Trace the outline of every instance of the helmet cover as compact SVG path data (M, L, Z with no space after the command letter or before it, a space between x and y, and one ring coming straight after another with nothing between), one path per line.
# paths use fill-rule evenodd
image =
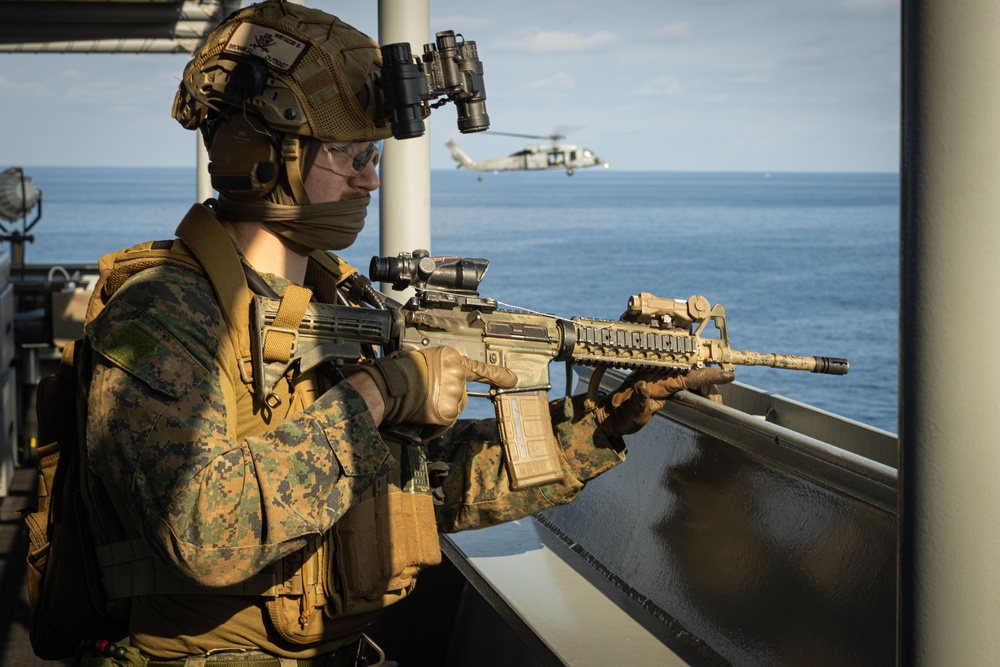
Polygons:
M337 18L323 11L277 0L269 0L234 12L212 32L187 66L173 105L172 116L187 129L203 128L217 120L225 121L230 110L238 114L255 113L273 131L315 138L323 142L359 141L388 138L391 132L377 80L382 64L380 47L373 39Z

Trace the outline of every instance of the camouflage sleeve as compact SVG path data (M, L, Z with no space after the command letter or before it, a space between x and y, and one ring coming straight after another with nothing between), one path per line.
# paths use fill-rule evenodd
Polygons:
M582 405L582 397L574 397L573 418L566 417L562 400L551 402L550 407L554 432L561 447L564 479L557 483L519 490L511 490L495 420L461 420L441 437L428 444L429 460L449 464L450 470L443 480L444 503L437 506L438 529L442 532L453 532L484 527L518 519L557 505L568 503L578 495L586 482L623 461L625 457L625 444L621 438L609 439L598 429L592 413L585 412Z
M221 586L244 580L271 562L303 547L307 538L325 532L378 476L386 474L391 459L361 396L346 383L340 383L305 410L289 415L279 426L258 436L235 438L235 398L244 386L234 387L216 361L220 333L225 331L210 285L202 277L180 270L159 266L132 277L86 330L95 354L89 398L88 457L89 469L125 494L129 514L160 557L180 573L204 585Z

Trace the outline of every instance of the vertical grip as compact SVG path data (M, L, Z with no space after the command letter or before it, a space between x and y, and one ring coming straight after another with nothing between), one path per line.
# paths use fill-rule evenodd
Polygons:
M501 440L503 445L511 488L515 490L560 481L564 476L559 451L559 445L553 435L547 395L544 389L526 392L500 393L493 398Z

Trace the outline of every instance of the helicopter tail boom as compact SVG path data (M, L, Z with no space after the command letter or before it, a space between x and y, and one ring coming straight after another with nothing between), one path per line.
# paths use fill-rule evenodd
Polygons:
M448 140L447 145L450 150L452 158L458 163L458 168L476 169L476 162L472 160L469 156L460 149L454 140Z

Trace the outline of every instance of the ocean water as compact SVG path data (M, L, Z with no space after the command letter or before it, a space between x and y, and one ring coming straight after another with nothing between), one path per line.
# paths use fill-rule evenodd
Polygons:
M615 319L625 310L629 295L645 291L664 297L685 298L697 294L726 307L731 346L747 350L844 357L852 364L847 377L760 368L738 367L737 380L894 433L897 429L898 252L898 176L894 174L793 174L620 172L580 171L571 178L560 172L518 172L487 175L481 183L467 171L435 171L432 175L432 252L489 258L491 265L479 292L510 304L567 317L577 315ZM26 249L26 262L94 262L101 254L146 240L168 238L194 198L194 172L188 169L38 168L24 170L43 192L43 218L30 232L36 240ZM365 231L343 257L365 270L378 249L377 192ZM558 386L563 370L553 364L553 382Z

